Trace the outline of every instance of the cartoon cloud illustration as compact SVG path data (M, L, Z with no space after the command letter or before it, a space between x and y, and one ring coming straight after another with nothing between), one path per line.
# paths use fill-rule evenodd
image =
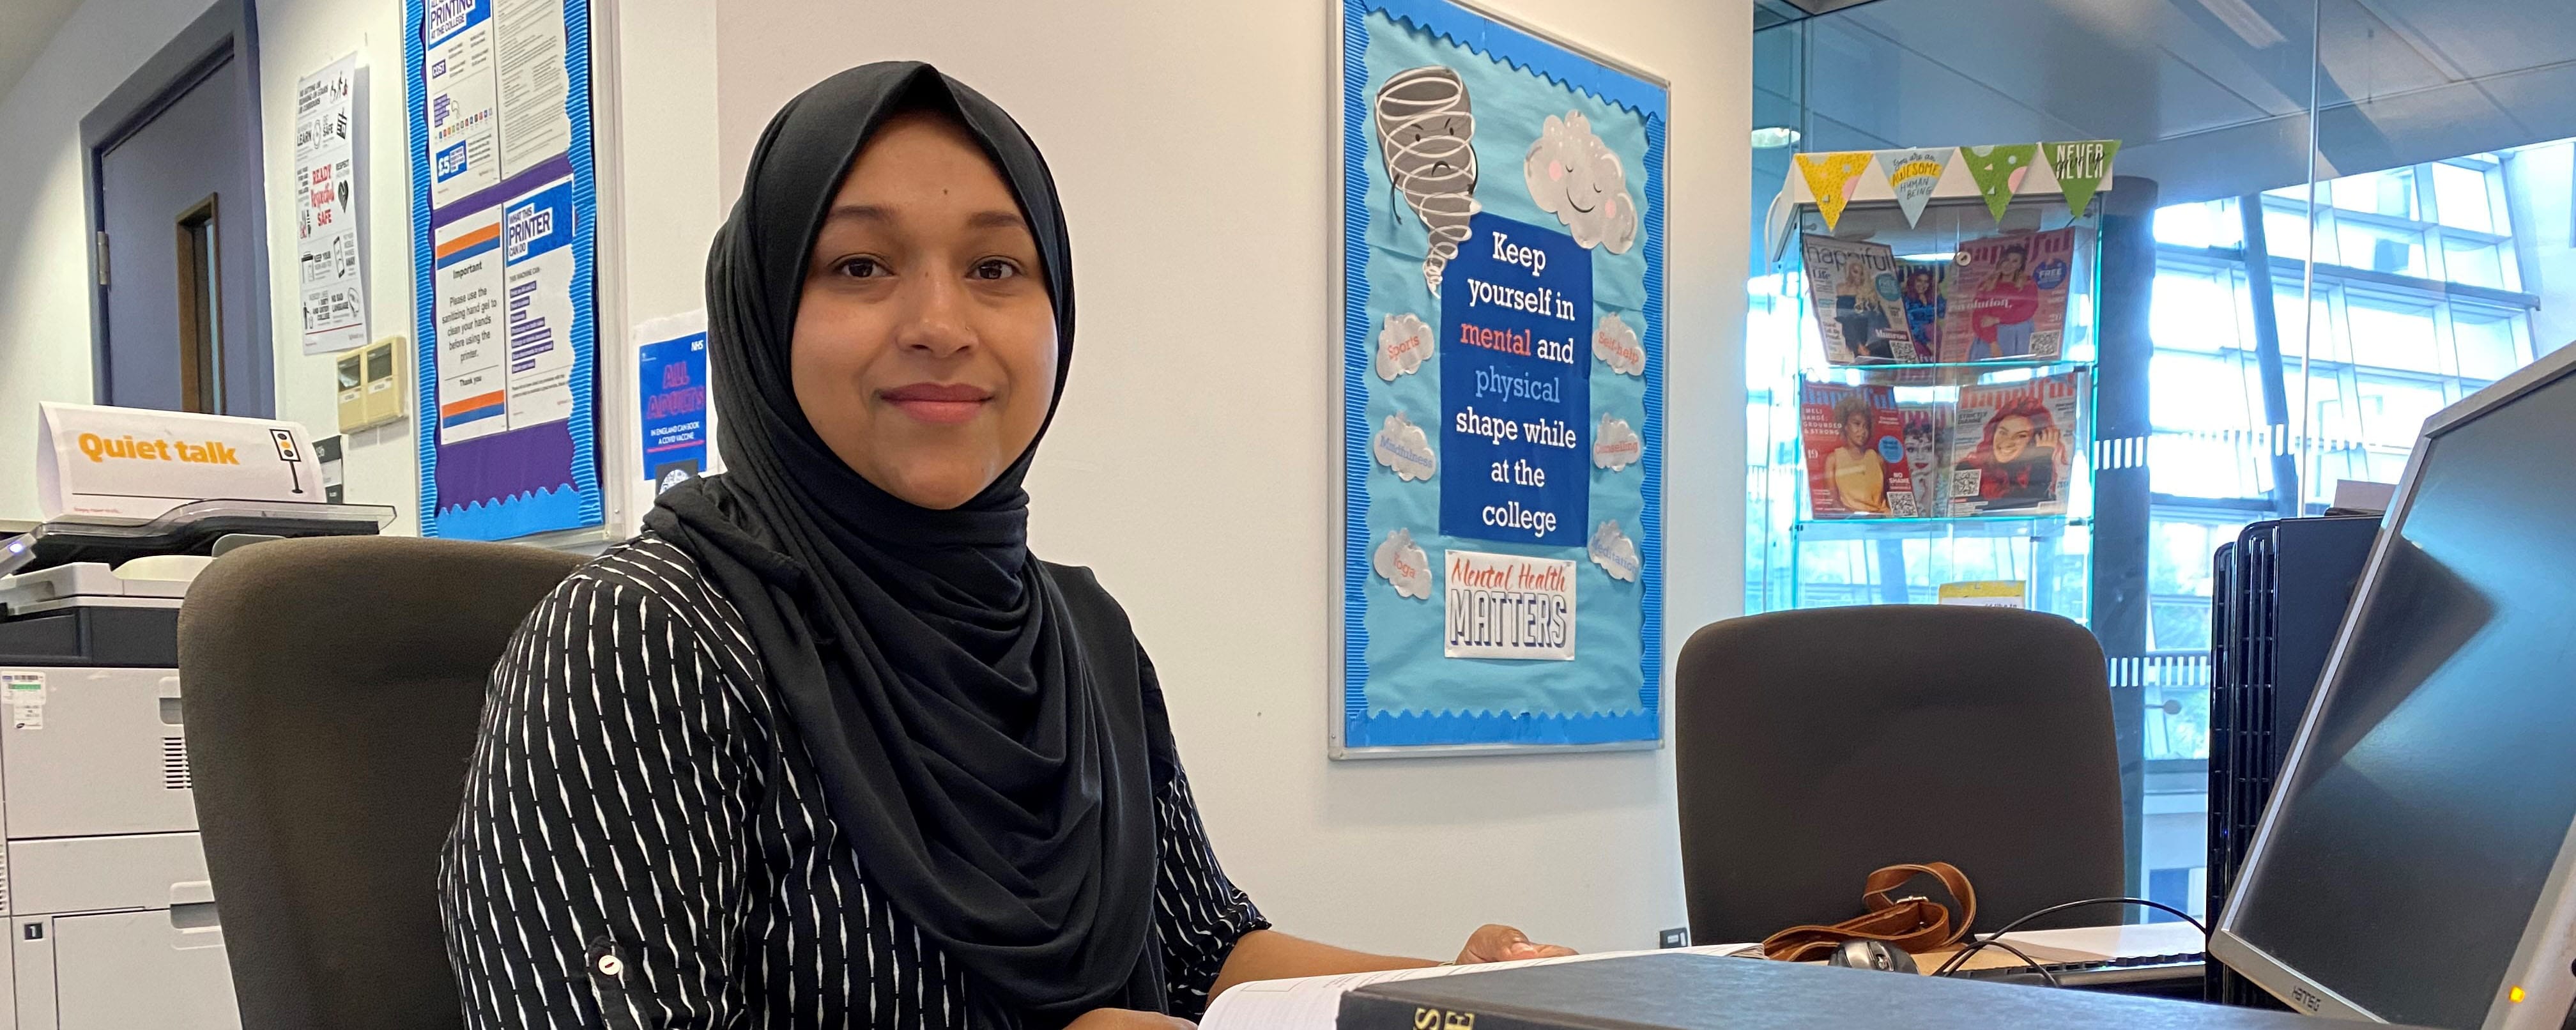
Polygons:
M1644 370L1645 355L1636 330L1625 323L1616 312L1602 314L1597 324L1593 339L1593 355L1614 371L1625 375L1640 376Z
M1399 412L1387 416L1373 443L1373 452L1376 459L1405 481L1428 481L1437 471L1437 458L1424 430Z
M1424 223L1430 240L1422 272L1435 297L1439 293L1443 269L1470 234L1469 219L1481 209L1473 197L1479 171L1473 147L1474 117L1464 84L1451 68L1429 65L1392 74L1376 95L1374 108L1376 132L1390 181Z
M1399 595L1427 601L1431 591L1431 574L1426 553L1415 541L1409 529L1398 529L1384 540L1376 551L1373 565L1377 574L1386 579Z
M1391 382L1399 376L1417 371L1434 350L1433 331L1419 316L1407 312L1386 315L1378 338L1376 373L1382 380Z
M1626 253L1633 245L1638 227L1638 210L1625 189L1624 168L1619 158L1591 129L1586 115L1571 110L1562 117L1548 115L1538 140L1532 144L1524 163L1524 175L1532 200L1544 211L1556 215L1583 248L1599 246L1614 254Z
M1596 467L1619 472L1639 460L1642 453L1642 441L1629 422L1604 412L1594 434L1593 462Z
M1641 565L1637 544L1623 533L1615 519L1601 522L1587 545L1587 556L1614 579L1630 582L1637 581Z

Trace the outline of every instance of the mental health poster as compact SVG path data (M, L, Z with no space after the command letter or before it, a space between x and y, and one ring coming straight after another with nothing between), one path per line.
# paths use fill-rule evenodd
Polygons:
M1443 753L1461 749L1651 745L1660 740L1665 85L1446 0L1344 0L1340 57L1342 233L1340 370L1343 582L1339 597L1336 756Z
M589 15L587 0L406 0L406 78L409 130L417 323L422 535L493 541L603 523L595 449L595 195L591 133Z

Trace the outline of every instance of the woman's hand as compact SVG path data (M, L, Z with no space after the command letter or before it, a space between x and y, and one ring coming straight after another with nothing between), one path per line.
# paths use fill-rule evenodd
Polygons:
M1522 931L1512 927L1488 924L1475 931L1457 957L1456 964L1462 965L1568 956L1577 954L1574 950L1560 946L1533 943Z
M1095 1009L1079 1017L1066 1026L1066 1030L1195 1030L1196 1025L1190 1021L1155 1013L1121 1009Z

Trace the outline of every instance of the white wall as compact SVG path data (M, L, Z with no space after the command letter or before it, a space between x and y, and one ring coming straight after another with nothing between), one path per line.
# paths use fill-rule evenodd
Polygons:
M34 519L35 403L44 399L88 403L93 399L79 120L206 7L209 0L90 0L80 5L0 105L0 519ZM603 5L594 37L601 61L602 303L600 331L603 476L620 484L641 474L622 400L633 395L626 327L636 320L698 308L706 244L720 218L715 145L713 6L697 0L624 0ZM278 417L301 421L318 437L337 432L334 358L301 353L293 219L293 106L296 80L354 51L366 72L359 172L371 335L415 340L402 70L404 28L400 0L257 0L261 111ZM400 514L389 533L417 532L416 420L409 418L346 439L344 472L350 501L392 505ZM611 524L631 530L636 511L621 510L622 489L610 489ZM407 399L412 381L408 346L403 371Z
M1284 929L1358 947L1446 957L1480 921L1506 921L1582 949L1652 947L1656 929L1683 924L1669 753L1333 763L1324 758L1328 603L1338 566L1328 529L1329 225L1329 3L1150 0L1076 4L974 0L851 8L834 0L731 0L718 13L719 97L726 197L769 114L802 87L851 64L886 58L929 59L1011 109L1047 151L1070 210L1082 314L1073 383L1032 478L1037 549L1051 559L1092 565L1126 605L1163 676L1199 797L1225 865ZM1510 13L1671 78L1669 647L1740 606L1743 432L1741 381L1751 20L1748 0L1508 0Z
M404 337L402 385L407 413L413 406L409 368L414 333L403 66L403 14L399 0L257 0L255 11L260 57L260 95L274 353L276 417L301 422L315 438L337 434L336 355L304 355L300 341L301 310L296 257L294 130L297 81L352 53L358 54L364 88L356 142L356 177L361 190L360 230L371 339ZM388 533L417 533L418 470L413 418L350 434L343 441L344 496L351 503L392 505L400 515Z
M33 487L37 401L93 401L87 214L84 201L78 122L203 10L207 0L92 0L75 11L0 102L0 519L35 519L37 512Z

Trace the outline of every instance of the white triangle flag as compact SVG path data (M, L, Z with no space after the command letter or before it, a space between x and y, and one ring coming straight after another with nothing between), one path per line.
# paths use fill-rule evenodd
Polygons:
M1876 156L1887 176L1892 190L1910 227L1916 225L1952 159L1956 147L1878 150Z

